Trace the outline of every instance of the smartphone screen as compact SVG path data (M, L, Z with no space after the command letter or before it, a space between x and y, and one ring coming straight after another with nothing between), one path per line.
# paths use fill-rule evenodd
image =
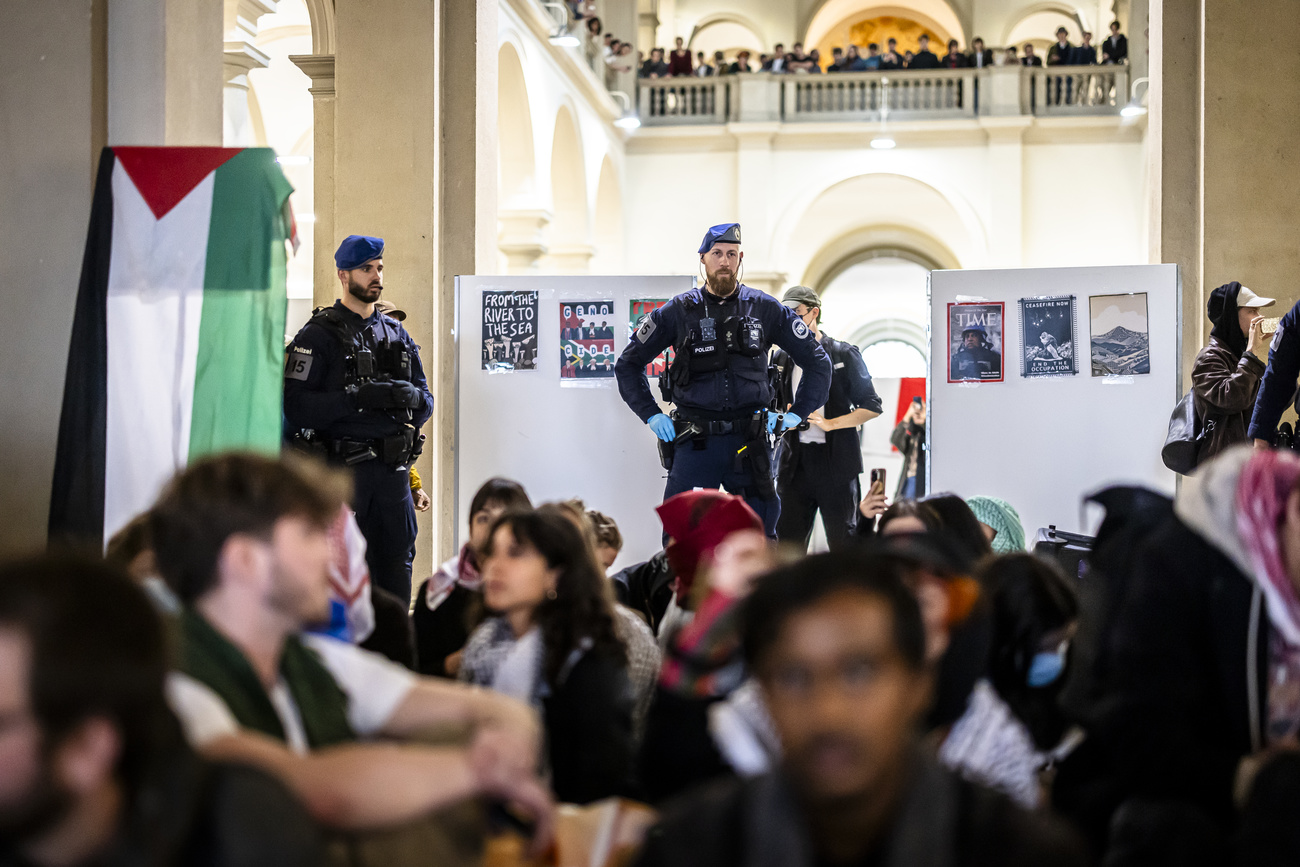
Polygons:
M885 488L886 470L883 468L873 468L870 472L870 478L871 482L869 490L869 494L874 495L880 495L885 493Z

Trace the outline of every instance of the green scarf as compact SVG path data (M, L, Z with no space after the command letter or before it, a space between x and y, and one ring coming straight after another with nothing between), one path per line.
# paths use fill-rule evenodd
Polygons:
M186 607L180 617L180 671L209 687L223 700L240 725L285 742L285 732L272 703L251 665L241 651L196 612ZM347 716L348 698L316 655L302 644L295 635L285 641L279 670L299 711L309 746L313 749L357 740Z

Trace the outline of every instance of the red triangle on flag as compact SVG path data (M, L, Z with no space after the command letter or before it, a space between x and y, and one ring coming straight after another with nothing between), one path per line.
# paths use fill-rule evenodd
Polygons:
M113 147L114 155L121 164L156 217L160 219L174 207L210 173L244 149L240 148L200 147Z

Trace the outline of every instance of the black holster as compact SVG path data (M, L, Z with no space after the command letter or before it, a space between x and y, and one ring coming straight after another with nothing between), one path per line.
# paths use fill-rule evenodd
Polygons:
M674 443L661 440L657 440L657 447L661 464L664 470L671 471L674 459L675 447Z

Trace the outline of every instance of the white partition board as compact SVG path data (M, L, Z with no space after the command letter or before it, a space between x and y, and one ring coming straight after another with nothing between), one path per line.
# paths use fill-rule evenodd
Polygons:
M931 365L928 428L930 491L1002 497L1018 509L1030 543L1037 529L1054 524L1060 530L1092 534L1099 516L1082 512L1082 499L1100 488L1119 483L1137 483L1173 495L1176 476L1161 463L1160 454L1172 410L1180 395L1180 284L1176 265L933 272L930 277L931 311ZM1089 343L1089 297L1147 293L1150 374L1102 378L1091 374ZM977 299L1005 303L1003 383L947 383L947 305ZM1026 378L1021 373L1022 338L1018 299L1064 295L1076 296L1078 372L1070 376Z
M577 497L616 520L626 542L615 568L643 561L661 548L661 526L653 508L661 503L666 474L660 465L654 435L621 399L614 378L582 380L580 386L560 384L560 304L565 301L614 301L615 351L620 354L628 342L629 305L632 300L670 298L693 287L692 277L457 277L456 510L456 544L463 542L468 529L468 507L477 488L491 476L509 477L524 485L534 503ZM496 373L482 370L482 299L484 290L538 291L538 353L536 369ZM657 382L648 380L657 399Z

